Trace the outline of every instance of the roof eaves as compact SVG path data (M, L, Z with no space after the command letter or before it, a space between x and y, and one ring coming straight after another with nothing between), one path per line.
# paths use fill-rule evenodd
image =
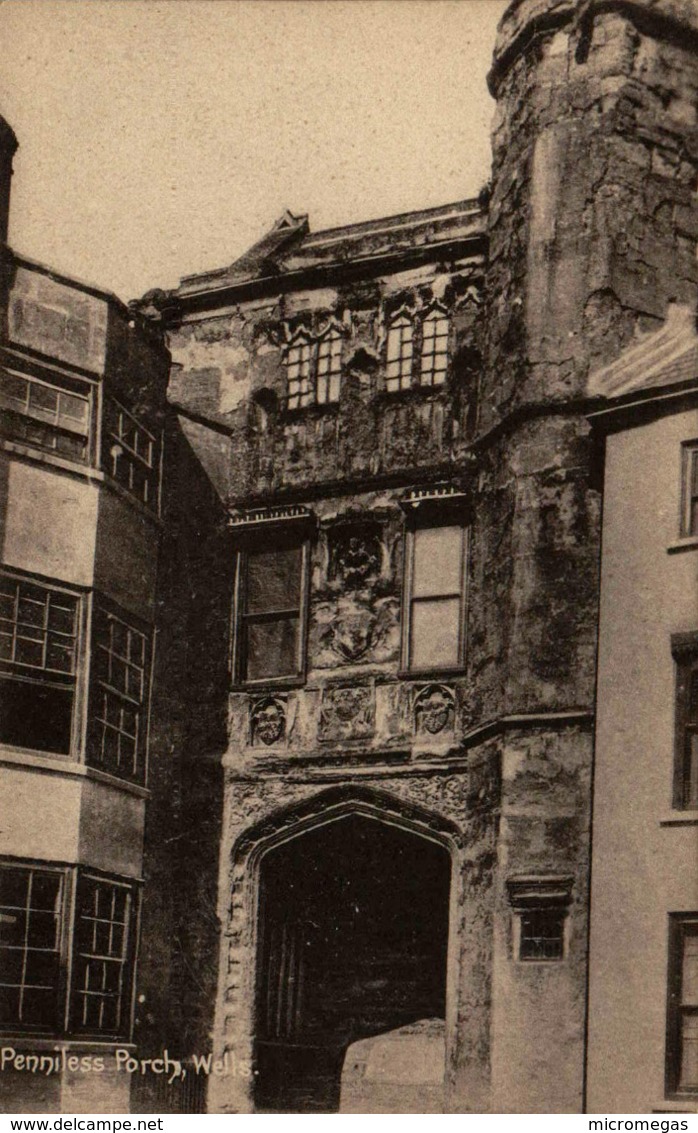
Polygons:
M660 389L698 378L698 337L695 313L690 306L674 303L669 305L665 321L660 329L641 337L612 362L596 371L590 376L587 388L588 396L610 400L649 390Z

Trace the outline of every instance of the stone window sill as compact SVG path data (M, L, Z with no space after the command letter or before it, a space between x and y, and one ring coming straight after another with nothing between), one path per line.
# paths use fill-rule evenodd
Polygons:
M385 404L403 401L416 401L429 400L435 395L442 393L448 389L449 384L448 380L437 384L423 384L416 383L404 388L391 390L385 387L378 389L375 394L375 401Z
M102 471L84 463L71 460L17 441L2 438L0 442L0 450L20 457L28 462L51 467L57 470L69 473L91 482L102 483L105 479L105 475Z
M454 678L465 676L465 669L463 665L440 669L400 669L397 674L398 680L414 680L422 683L427 682L438 683L442 681Z
M680 1094L668 1094L666 1098L658 1102L655 1108L651 1110L652 1113L677 1114L693 1114L698 1113L698 1095Z
M157 513L139 500L101 470L89 465L75 461L14 441L2 438L0 442L0 450L20 458L28 463L49 467L59 472L63 472L88 482L103 485L127 503L156 526L162 526L162 522Z
M678 539L669 544L667 548L667 553L673 554L688 550L698 549L698 536L687 536Z
M70 756L57 753L38 753L31 750L4 745L0 745L0 764L11 766L22 766L74 778L84 778L99 782L144 799L150 798L150 791L141 785L120 779L110 774L76 761Z
M687 810L683 811L678 811L669 815L659 819L659 825L664 827L677 826L694 826L698 825L698 810Z
M321 402L314 402L304 406L289 407L285 406L283 412L284 418L288 420L293 420L338 413L340 402L338 401Z
M246 693L256 696L274 693L279 691L302 688L307 683L303 675L263 679L258 681L238 682L231 684L229 690L231 694Z

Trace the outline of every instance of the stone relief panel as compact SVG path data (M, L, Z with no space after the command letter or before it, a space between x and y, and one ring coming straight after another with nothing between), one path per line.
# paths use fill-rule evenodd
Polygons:
M284 740L286 735L286 721L287 703L285 698L274 696L267 696L251 702L250 707L250 733L252 746L271 746Z
M370 522L365 524L353 524L341 525L333 531L329 540L329 578L340 582L345 589L357 590L367 586L381 574L382 554L379 526Z
M311 663L312 667L329 668L360 663L391 661L397 657L399 646L399 603L385 525L371 517L351 516L334 523L327 529L324 564L318 575L311 633Z
M375 747L388 749L402 748L408 750L412 742L412 694L410 686L402 681L388 680L384 683L378 681L375 686L376 706L376 724Z
M414 701L414 730L417 737L423 739L448 739L453 735L456 715L454 690L441 684L432 684L415 690Z
M375 728L375 704L373 687L369 685L353 685L349 686L330 686L324 689L321 704L318 737L321 742L336 743L344 741L366 739L373 735Z
M367 602L348 595L331 602L319 603L316 612L316 633L318 650L315 654L313 663L319 667L333 667L363 662L391 660L397 655L398 636L397 623L399 611L399 604L396 599L387 597Z

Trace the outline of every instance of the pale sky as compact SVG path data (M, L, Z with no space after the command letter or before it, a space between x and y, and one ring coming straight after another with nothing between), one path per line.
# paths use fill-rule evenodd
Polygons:
M285 209L309 213L312 230L450 202L476 194L489 176L489 130L493 107L485 86L498 21L506 0L5 0L0 6L0 110L18 135L9 238L15 251L131 299L153 286L174 286L182 275L227 265L267 231Z

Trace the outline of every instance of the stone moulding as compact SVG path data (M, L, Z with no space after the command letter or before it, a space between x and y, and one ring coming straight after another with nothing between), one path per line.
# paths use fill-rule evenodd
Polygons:
M266 508L261 508L235 512L230 515L228 521L230 528L238 530L248 530L258 528L263 528L276 524L302 524L313 525L317 522L313 510L298 504Z
M527 875L509 878L506 883L509 902L514 909L524 909L534 907L566 906L571 903L574 878L570 876L544 875Z
M433 508L465 509L470 501L469 495L460 485L448 483L439 483L423 487L413 488L404 493L398 502L405 515L415 515L422 511L426 512Z
M250 855L255 861L272 847L327 823L351 815L364 815L395 826L441 844L452 853L463 846L464 832L454 821L440 813L426 809L390 793L368 786L343 784L322 789L303 800L284 808L274 810L240 835L233 848L232 859L239 862Z

